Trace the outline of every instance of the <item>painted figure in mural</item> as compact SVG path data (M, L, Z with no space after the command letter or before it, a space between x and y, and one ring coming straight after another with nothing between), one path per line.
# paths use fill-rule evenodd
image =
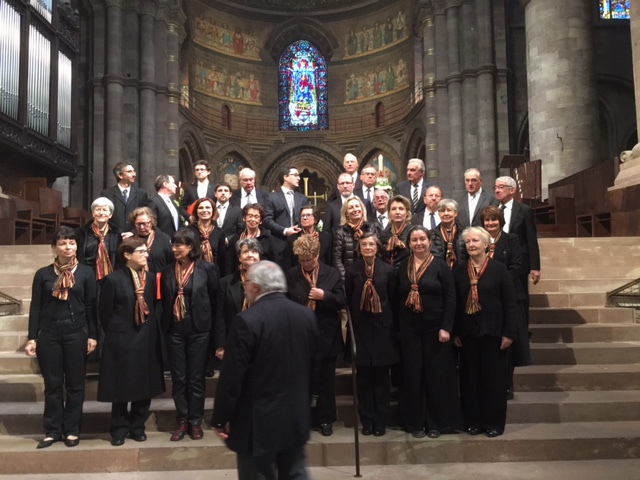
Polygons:
M376 71L373 85L374 95L378 95L378 94L382 93L384 85L384 73L382 72L381 71L379 67L376 67Z
M369 49L369 38L370 32L368 31L366 26L363 26L360 34L358 39L359 41L360 52L362 53L366 53Z
M387 71L385 79L386 89L387 92L394 90L396 86L396 77L393 65L389 65Z
M240 27L236 27L235 32L232 39L233 47L233 52L238 55L242 55L244 50L244 41L242 33Z
M382 30L380 27L379 22L375 22L373 30L373 50L378 49L382 47Z
M347 100L352 101L350 100L355 100L357 97L359 86L358 81L355 77L355 74L352 73L347 81Z
M249 99L254 102L258 102L260 97L259 84L258 80L256 80L254 74L249 74L249 80L247 83L247 88L249 95Z
M393 38L394 28L392 20L390 16L388 16L384 28L384 43L385 45L389 45L393 42Z
M400 10L395 20L396 38L396 40L399 40L404 37L405 25L405 21L404 14Z
M352 56L356 54L357 52L358 44L358 40L356 35L353 29L350 29L346 41L346 52L348 56Z
M223 24L222 45L223 48L229 48L230 50L232 43L231 32L228 28L226 24Z

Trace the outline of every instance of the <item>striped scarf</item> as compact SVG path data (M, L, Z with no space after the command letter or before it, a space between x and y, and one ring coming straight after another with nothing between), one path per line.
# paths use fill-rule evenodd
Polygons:
M356 244L359 240L364 234L362 227L364 223L364 222L363 218L356 224L354 224L350 222L347 222L347 224L354 232L353 237Z
M240 235L239 240L242 240L248 238L258 238L261 232L260 233L260 228L256 229L256 231L252 233L249 233L248 229L246 227Z
M101 232L97 224L93 223L92 226L92 230L96 237L98 238L99 242L96 258L96 279L101 280L106 276L110 274L113 270L105 240L109 230L109 225L107 224Z
M144 268L139 271L136 271L130 268L135 289L136 300L135 309L135 324L139 326L147 322L146 318L150 312L144 297L144 292L146 284L146 272Z
M319 233L315 226L315 225L308 229L308 230L303 228L302 233L304 235L310 235L315 238L317 238L319 237Z
M316 264L316 267L310 272L305 271L304 268L301 267L304 278L307 280L311 288L316 288L319 271L319 264ZM315 311L316 309L316 300L308 299L305 305Z
M191 262L188 267L184 270L179 262L176 262L175 269L175 274L177 286L177 296L174 303L173 312L174 317L177 322L181 322L186 314L186 306L184 294L184 287L188 282L195 268L195 262Z
M479 302L478 290L477 285L479 280L485 271L490 259L487 255L477 275L471 259L468 263L468 274L470 282L470 289L465 309L465 313L470 314L478 313L482 308Z
M446 243L446 253L445 258L448 265L450 269L453 269L457 260L454 247L454 242L457 232L457 225L454 223L453 227L450 233L448 233L445 227L441 224L441 231L443 239Z
M406 220L401 225L397 230L392 223L391 228L392 237L389 240L387 246L387 251L390 255L390 262L392 266L399 251L407 248L404 242L401 241L399 237L402 233L406 227Z
M243 312L247 310L247 309L251 307L251 303L248 299L246 295L244 293L244 282L246 282L247 278L247 270L246 270L240 266L240 276L242 284L243 302L242 306L242 310Z
M74 270L78 264L77 258L75 257L67 264L61 264L56 256L54 263L54 271L59 275L53 286L52 295L57 299L65 301L68 299L69 289L73 288L75 284Z
M430 252L427 257L420 264L416 270L416 260L412 252L409 260L407 272L408 272L408 278L411 283L411 289L405 303L405 307L410 307L416 313L423 312L423 306L421 297L419 293L419 286L418 284L420 280L433 260L433 256Z
M373 279L375 268L375 259L370 266L365 260L365 273L367 277L363 290L360 305L360 309L363 311L373 313L382 313L381 301L373 283Z
M210 236L213 232L215 227L212 221L207 227L201 221L197 221L197 226L203 240L201 244L201 258L209 263L213 263L215 259L215 256L213 251L209 240Z
M493 240L491 244L490 242L488 254L489 258L494 258L495 253L496 245L500 239L502 234L501 230L500 233Z

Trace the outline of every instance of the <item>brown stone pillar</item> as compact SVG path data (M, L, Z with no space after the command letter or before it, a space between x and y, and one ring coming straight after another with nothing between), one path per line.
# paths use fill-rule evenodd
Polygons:
M140 52L140 90L139 94L140 116L140 160L138 180L138 186L153 193L153 182L156 175L155 156L155 119L156 115L155 100L156 91L155 74L155 49L154 24L157 7L153 3L144 4L140 20L141 43Z
M592 4L583 0L525 0L525 19L527 46L527 64L529 127L531 159L542 159L542 178L543 198L547 198L548 184L585 169L599 162L599 117L591 30L593 18Z
M106 175L110 174L115 164L122 160L122 115L123 93L122 68L122 39L123 35L122 22L122 8L120 0L107 0L106 5L106 33L107 37L106 54L106 69L104 80L106 92L105 106L106 114L105 129Z

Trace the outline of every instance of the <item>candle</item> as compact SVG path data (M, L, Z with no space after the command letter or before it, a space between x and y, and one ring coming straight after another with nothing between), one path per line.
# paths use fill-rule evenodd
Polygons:
M383 172L383 157L381 153L378 157L378 164L379 176L382 176Z

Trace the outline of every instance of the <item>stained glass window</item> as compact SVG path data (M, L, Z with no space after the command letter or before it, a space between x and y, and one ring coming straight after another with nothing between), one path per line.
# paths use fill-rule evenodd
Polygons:
M600 0L600 19L630 19L630 0Z
M279 68L279 109L280 129L297 131L318 130L328 129L327 99L327 72L325 59L316 47L307 41L301 40L291 44L280 57Z

